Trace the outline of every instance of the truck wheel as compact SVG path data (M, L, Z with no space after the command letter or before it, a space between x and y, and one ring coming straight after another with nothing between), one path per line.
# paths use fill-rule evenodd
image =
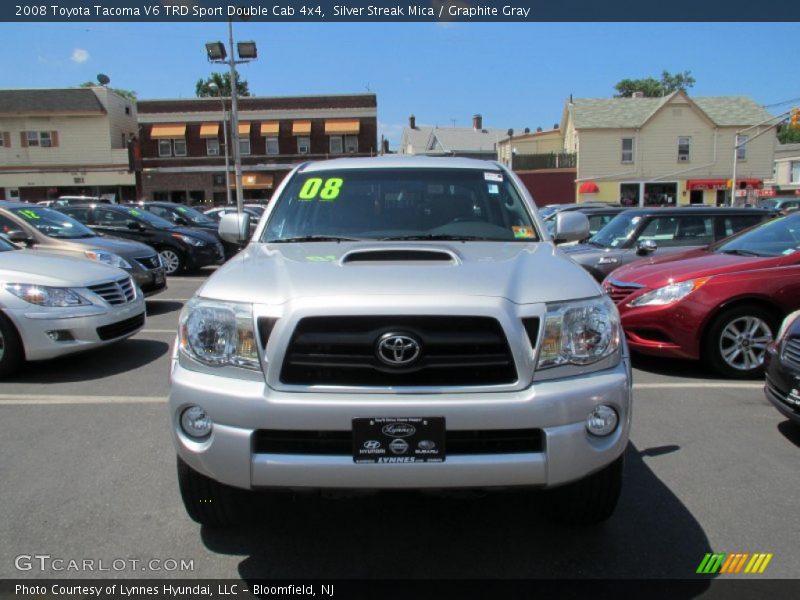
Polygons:
M179 489L186 510L191 519L200 524L215 528L229 527L238 523L243 512L244 504L247 499L247 492L222 484L203 475L192 469L182 460L178 457L177 464Z
M602 470L578 481L545 491L545 507L548 514L553 520L569 525L591 525L598 524L610 518L614 511L621 491L624 460L624 454Z
M746 305L727 310L716 317L709 327L705 345L705 356L710 367L724 376L737 379L757 377L763 372L763 363L767 345L772 341L777 330L777 324L774 315L760 307L752 305Z
M164 248L159 253L164 264L165 272L168 275L173 275L183 270L184 266L183 258L180 252L171 248Z
M0 378L10 375L17 371L24 361L24 353L22 344L19 336L13 324L0 312Z

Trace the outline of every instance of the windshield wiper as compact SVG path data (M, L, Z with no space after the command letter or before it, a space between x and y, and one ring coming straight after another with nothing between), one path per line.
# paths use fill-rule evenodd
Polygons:
M307 235L305 236L300 236L268 240L267 243L291 243L314 242L331 242L354 241L364 241L358 238L334 236L318 235Z
M442 240L447 241L501 241L494 238L475 236L444 234L414 234L416 235L393 236L380 238L381 241L410 241L431 240L438 241Z
M732 249L728 250L724 250L720 253L735 255L746 256L755 256L757 257L761 256L765 256L762 254L746 250L738 249Z

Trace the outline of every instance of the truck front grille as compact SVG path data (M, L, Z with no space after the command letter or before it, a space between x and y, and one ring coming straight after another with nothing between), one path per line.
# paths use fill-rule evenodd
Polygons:
M395 387L418 386L470 386L508 384L517 381L516 368L503 330L498 321L490 317L416 316L371 316L367 317L308 317L299 321L288 346L280 377L282 383L293 385L322 385ZM391 365L380 359L378 347L381 339L388 334L407 336L418 342L420 351L417 360L406 365Z
M794 367L800 368L800 338L792 337L787 340L784 344L782 356L783 360L788 364Z

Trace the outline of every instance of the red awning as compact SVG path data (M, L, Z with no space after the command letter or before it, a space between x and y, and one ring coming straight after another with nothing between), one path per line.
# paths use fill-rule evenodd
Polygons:
M686 186L688 191L695 190L722 190L727 189L728 185L727 180L721 179L700 179L696 180L688 180Z
M595 193L599 193L599 188L597 184L593 182L585 182L580 185L579 189L579 193L585 194Z
M762 180L753 178L737 178L736 180L737 188L741 189L749 187L759 189L762 187Z

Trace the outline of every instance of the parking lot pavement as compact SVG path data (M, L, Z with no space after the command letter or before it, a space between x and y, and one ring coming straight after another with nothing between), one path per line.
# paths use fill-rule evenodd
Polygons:
M144 331L130 340L104 350L26 367L17 377L3 382L0 398L0 473L3 480L0 524L0 577L55 577L110 576L99 572L16 571L13 560L20 554L44 553L67 559L193 560L191 571L165 571L127 567L112 575L136 577L614 577L692 577L705 552L773 552L765 577L800 577L800 558L795 551L800 515L796 509L800 429L790 425L765 401L759 381L734 382L717 379L695 363L636 358L632 439L626 455L626 480L620 504L611 521L596 529L564 529L538 517L536 498L530 494L504 493L447 497L402 493L338 499L314 496L260 498L247 528L223 532L199 527L187 518L178 495L166 407L168 359L180 308L204 280L202 275L171 278L168 291L148 301L148 320ZM405 535L393 536L391 552L375 551L386 546L386 534L401 525Z

